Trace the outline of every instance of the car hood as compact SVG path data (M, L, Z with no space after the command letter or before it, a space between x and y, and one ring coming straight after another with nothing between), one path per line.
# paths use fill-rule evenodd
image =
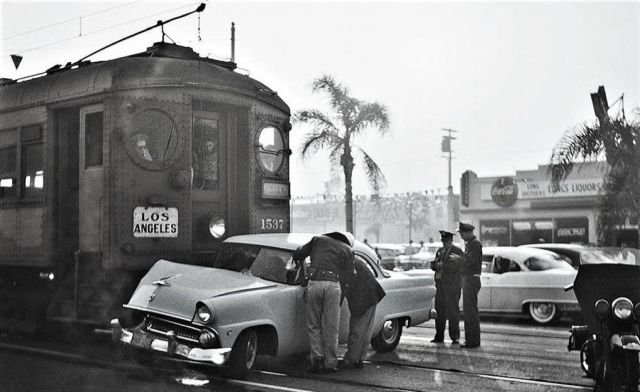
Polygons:
M192 320L198 302L212 298L232 294L269 288L276 285L253 276L227 270L182 264L160 259L142 279L139 284L126 307L161 314L186 320Z

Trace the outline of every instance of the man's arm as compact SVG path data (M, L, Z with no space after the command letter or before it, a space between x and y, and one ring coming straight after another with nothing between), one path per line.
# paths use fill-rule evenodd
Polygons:
M294 251L293 255L293 259L297 261L303 261L308 257L310 256L313 245L313 243L315 237L307 243L301 247L299 247Z

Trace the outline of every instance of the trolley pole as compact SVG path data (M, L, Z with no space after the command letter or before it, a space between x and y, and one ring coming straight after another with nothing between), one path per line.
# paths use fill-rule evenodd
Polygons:
M453 194L452 179L452 154L451 141L457 139L451 135L453 133L457 133L458 131L453 129L447 128L442 128L443 131L449 133L445 136L443 136L441 148L442 152L448 153L448 156L443 157L448 159L448 194L451 195Z

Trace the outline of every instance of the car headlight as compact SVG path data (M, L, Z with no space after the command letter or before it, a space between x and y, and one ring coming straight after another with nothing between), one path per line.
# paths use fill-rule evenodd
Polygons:
M218 215L211 217L209 224L209 231L212 236L217 239L222 237L226 231L226 224L224 218Z
M198 305L196 313L197 317L201 322L206 323L212 320L213 318L213 314L209 308L205 305Z
M619 319L625 320L631 317L633 310L633 305L631 301L627 298L623 297L620 297L613 301L612 307L614 315Z
M595 311L598 317L602 319L602 318L606 317L609 311L610 307L609 302L604 299L599 299L595 304Z

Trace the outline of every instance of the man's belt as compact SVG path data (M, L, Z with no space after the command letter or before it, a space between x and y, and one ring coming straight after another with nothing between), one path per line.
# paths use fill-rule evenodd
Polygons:
M339 274L332 270L316 268L314 271L310 272L309 279L317 281L328 281L339 282Z

